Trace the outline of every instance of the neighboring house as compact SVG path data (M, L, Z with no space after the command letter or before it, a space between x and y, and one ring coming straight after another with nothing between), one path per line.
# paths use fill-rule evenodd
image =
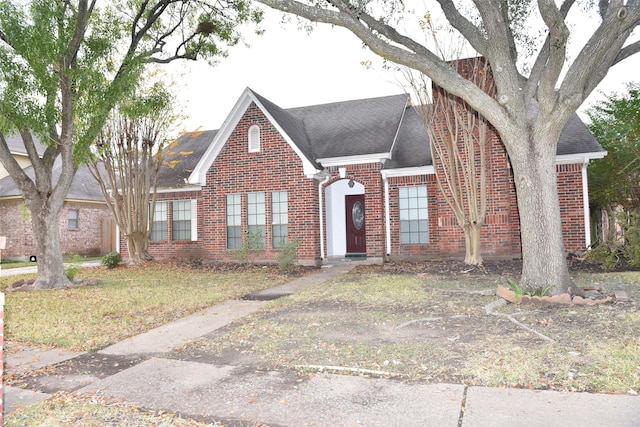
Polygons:
M231 250L241 246L246 231L258 229L263 233L265 248L262 259L274 260L283 241L301 240L298 257L301 263L317 264L331 257L365 256L381 260L465 256L464 236L437 187L427 136L420 117L405 95L392 96L289 109L283 109L247 88L242 94L219 130L185 134L167 149L160 177L149 252L156 257L183 257L220 261L234 260ZM606 154L579 118L575 114L563 131L558 148L557 169L565 248L572 253L590 245L586 166L590 159L601 158ZM497 134L490 136L492 153L489 166L488 215L482 234L482 253L485 258L512 258L521 256L518 208L512 173L506 152Z
M115 224L98 186L87 168L83 166L77 171L59 217L61 249L63 254L98 255L107 253L116 249ZM0 163L0 235L7 237L6 249L2 251L3 258L27 259L37 254L29 212L15 183ZM7 141L11 152L29 176L33 178L33 170L20 137L10 136ZM53 175L56 180L61 171L58 166L54 166ZM45 148L37 144L38 153L42 154Z

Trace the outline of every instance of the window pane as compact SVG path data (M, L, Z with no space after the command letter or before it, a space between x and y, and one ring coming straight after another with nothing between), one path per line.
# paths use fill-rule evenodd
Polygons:
M153 220L151 226L150 241L165 241L167 234L167 202L156 202L154 211Z
M271 200L272 206L272 248L280 248L282 244L288 242L288 197L287 192L283 191L281 192L273 192Z
M241 223L241 199L240 194L228 194L226 197L226 204L227 239L227 249L236 249L242 246Z
M426 186L413 186L411 187L403 187L399 188L400 244L428 244L428 206Z
M191 240L191 200L186 201L173 201L172 206L172 240Z

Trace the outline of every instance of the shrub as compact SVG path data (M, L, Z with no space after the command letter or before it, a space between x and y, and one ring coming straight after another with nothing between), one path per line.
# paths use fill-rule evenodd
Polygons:
M76 277L80 271L82 261L82 257L78 254L74 254L70 256L68 263L65 264L65 270L64 268L65 274L69 280L73 281Z
M262 230L258 229L245 231L245 237L242 244L239 248L230 251L237 260L244 264L253 264L258 256L264 251L265 245Z
M103 257L101 261L101 264L106 267L106 268L111 269L115 268L122 260L122 258L119 252L111 252Z
M285 271L290 270L297 261L297 251L300 245L301 241L297 236L294 241L290 241L282 243L280 251L276 257L276 261L278 265L279 269Z

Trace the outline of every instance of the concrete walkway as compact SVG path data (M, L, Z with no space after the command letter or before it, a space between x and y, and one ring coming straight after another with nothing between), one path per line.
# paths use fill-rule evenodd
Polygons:
M323 426L449 426L453 427L516 426L564 427L613 426L640 426L640 397L635 396L523 390L517 389L474 387L457 384L431 384L390 379L376 379L323 373L304 375L289 371L261 371L241 366L221 366L162 358L163 354L190 340L207 334L243 316L260 309L266 303L262 300L292 293L324 282L351 270L358 262L343 262L278 287L253 294L249 300L230 301L103 349L96 354L108 357L139 357L141 362L103 379L90 377L61 379L64 384L78 392L94 392L123 399L128 404L199 418L220 420L229 425L264 425L272 427ZM25 349L20 354L6 354L7 372L30 370L82 355L63 351L41 352ZM46 393L5 387L5 414L48 397Z

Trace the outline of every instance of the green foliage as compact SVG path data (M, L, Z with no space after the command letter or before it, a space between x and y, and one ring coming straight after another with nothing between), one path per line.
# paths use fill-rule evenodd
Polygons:
M613 93L590 109L587 113L591 121L589 128L599 142L608 153L605 158L594 161L589 168L589 195L592 206L602 208L612 205L620 205L626 210L631 210L640 206L640 83L628 83L628 92L624 94Z
M75 279L80 271L82 261L82 257L77 254L72 254L69 259L65 266L64 270L67 277L72 281Z
M512 279L508 279L509 284L511 285L514 291L517 296L521 296L525 295L533 297L535 296L542 297L548 294L548 292L552 289L553 285L548 285L542 288L531 291L526 291L521 288L517 283L517 282Z
M230 251L234 257L240 262L244 264L253 264L258 256L264 252L265 246L263 234L261 229L246 230L242 245L238 248Z
M280 252L276 255L276 261L280 270L287 271L291 269L294 266L298 259L297 256L297 251L301 243L301 239L297 237L292 241L283 242L280 248Z
M640 267L640 214L621 212L616 215L616 223L622 230L622 234L624 238L614 235L608 238L608 240L601 242L590 251L588 257L590 261L601 265L604 270L612 270L624 264L634 267Z
M112 269L116 267L122 260L121 254L118 252L113 251L107 254L102 258L101 263L104 266L109 269Z

